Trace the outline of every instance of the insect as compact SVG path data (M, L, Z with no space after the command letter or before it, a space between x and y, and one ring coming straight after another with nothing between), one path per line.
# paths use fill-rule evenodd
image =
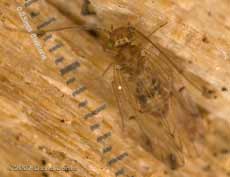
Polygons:
M113 70L113 75L112 88L117 101L119 110L121 117L121 127L125 132L130 121L134 121L138 126L138 132L129 133L131 137L145 149L149 151L156 158L162 161L172 169L176 169L183 166L185 162L185 156L193 156L197 154L195 145L193 143L196 138L203 135L204 127L203 122L196 105L190 97L183 83L182 78L184 78L193 85L199 89L203 88L204 84L201 88L197 82L200 79L194 79L187 73L174 64L165 51L159 47L146 36L129 24L125 27L111 28L111 31L103 30L96 28L94 29L106 34L105 48L115 53L113 61L105 71L106 73L112 66ZM83 29L87 29L87 27L78 27L65 27L56 30L72 29L76 28Z
M122 27L112 30L108 42L108 47L117 53L113 66L113 90L115 94L122 119L121 127L125 128L129 118L127 115L132 115L131 117L136 120L140 128L150 147L151 153L158 159L162 161L172 169L176 169L184 165L184 158L185 154L192 155L197 154L195 146L190 143L192 141L204 130L203 124L197 107L187 93L185 87L176 88L175 83L175 77L179 77L173 69L173 66L168 63L166 56L150 41L143 34L133 27L129 25L128 27ZM197 132L191 136L190 131Z

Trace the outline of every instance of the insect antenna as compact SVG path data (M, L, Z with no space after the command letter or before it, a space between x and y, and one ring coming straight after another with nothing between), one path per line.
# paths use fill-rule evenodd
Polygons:
M56 31L60 31L66 29L70 28L68 27L69 28L66 27L54 29L39 30L37 30L27 31L23 29L19 29L10 27L8 26L4 23L2 23L2 27L10 31L16 32L29 33L36 33L47 32Z
M41 30L37 30L27 31L23 29L19 29L10 27L8 26L3 22L2 23L2 27L6 29L7 30L15 32L19 32L32 34L34 33L39 34L43 34L47 32L54 32L68 30L77 30L90 31L95 30L100 32L104 32L108 34L110 34L110 31L97 27L90 25L81 25L83 26L77 25L69 26L56 28Z

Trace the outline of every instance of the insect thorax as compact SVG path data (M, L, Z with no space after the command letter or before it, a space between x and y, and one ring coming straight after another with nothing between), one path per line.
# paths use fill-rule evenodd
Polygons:
M112 31L110 35L110 39L114 42L115 45L113 46L118 47L123 46L127 44L131 43L132 39L133 41L134 34L132 30L128 27L121 27L119 28L118 28Z

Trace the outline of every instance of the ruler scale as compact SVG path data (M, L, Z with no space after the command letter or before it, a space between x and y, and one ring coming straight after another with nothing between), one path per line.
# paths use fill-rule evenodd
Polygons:
M61 56L55 56L53 61L55 65L63 65L59 70L59 74L63 77L68 76L65 83L68 86L76 82L76 77L72 74L76 71L81 68L81 63L77 60L72 63L64 65L65 57ZM102 155L108 155L110 158L107 159L107 167L111 167L123 160L128 158L128 154L125 150L120 150L124 152L113 154L113 148L112 144L107 144L102 147L100 151L101 151ZM82 118L86 121L90 121L106 109L107 107L106 103L103 103L89 112L85 114ZM54 17L47 17L44 21L39 23L36 28L38 30L42 30L54 23L58 20ZM108 131L96 136L96 142L102 144L107 141L113 137L112 131ZM125 167L120 167L112 170L115 176L118 177L124 176L129 177L135 177L129 174ZM82 94L83 92L87 90L86 86L81 85L72 90L72 96L75 97ZM65 46L61 43L57 43L48 49L50 54L57 53L60 48L64 50ZM89 128L93 134L96 130L104 130L101 122L90 124ZM32 7L34 3L39 3L39 0L27 0L22 7L27 8ZM47 33L49 34L45 33L40 36L44 36L42 41L47 42L54 38L51 32ZM89 102L86 98L84 101L79 101L78 110L88 106ZM41 12L33 11L28 15L32 18L30 19L34 19L42 14Z

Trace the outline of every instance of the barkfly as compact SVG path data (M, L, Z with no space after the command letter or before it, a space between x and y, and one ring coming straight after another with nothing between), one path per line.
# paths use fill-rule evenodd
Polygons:
M202 118L196 105L190 97L186 89L183 85L185 83L178 78L184 78L195 87L199 89L204 86L199 87L197 80L192 77L175 65L170 57L168 57L166 52L155 44L146 36L134 27L128 24L128 26L115 28L111 27L111 31L94 28L97 32L104 34L105 39L103 39L105 49L111 51L115 54L113 62L109 65L103 74L105 74L112 66L113 70L113 77L112 86L114 94L116 98L121 118L121 128L125 131L130 121L134 121L139 129L137 132L129 132L130 136L144 148L153 154L153 156L166 164L172 169L176 169L183 166L185 162L185 157L189 156L193 156L197 154L195 143L196 138L203 135L205 129ZM41 32L59 31L66 29L75 29L92 30L87 26L73 26L49 30ZM167 24L163 22L153 33ZM40 31L34 31L36 34Z
M205 125L200 114L197 106L189 95L183 83L183 78L196 88L201 90L205 85L199 86L196 81L200 80L191 74L182 70L174 64L164 51L155 44L146 36L135 28L130 25L126 27L112 28L107 42L107 48L115 52L114 62L105 70L107 71L109 67L113 66L113 80L112 84L114 93L117 101L121 117L121 126L124 130L128 123L130 118L135 120L139 126L142 136L138 136L130 135L143 144L143 140L139 137L145 137L146 143L143 147L149 146L147 148L154 156L168 165L172 169L176 169L184 165L185 156L190 157L198 156L198 153L195 144L195 140L204 135ZM157 28L154 32L165 25L164 23ZM133 131L129 134L135 134Z

